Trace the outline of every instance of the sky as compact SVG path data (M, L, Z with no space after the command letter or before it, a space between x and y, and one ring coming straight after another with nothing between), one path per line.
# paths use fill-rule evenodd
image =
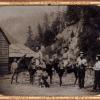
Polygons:
M35 13L35 14L43 12L43 13L46 12L46 13L55 12L59 10L62 10L66 7L62 6L57 7L59 6L3 6L1 7L0 8L0 15L1 19L0 20L5 19L11 17L22 16L26 16L31 15Z
M32 28L34 34L38 33L37 32L37 24L42 22L43 21L43 17L45 13L50 14L55 13L59 11L62 11L66 9L66 6L1 6L0 9L0 27L1 27L15 39L21 43L25 43L27 36L27 27L30 25ZM17 37L19 38L16 38Z

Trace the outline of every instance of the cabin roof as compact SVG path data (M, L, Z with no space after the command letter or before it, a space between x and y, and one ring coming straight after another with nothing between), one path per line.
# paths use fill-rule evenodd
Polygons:
M10 35L5 29L0 27L0 33L1 31L3 35L9 44L16 43L18 42L10 36Z
M15 43L17 44L11 44L9 47L9 57L21 57L26 54L27 57L35 57L35 52L33 51L28 47L23 44Z

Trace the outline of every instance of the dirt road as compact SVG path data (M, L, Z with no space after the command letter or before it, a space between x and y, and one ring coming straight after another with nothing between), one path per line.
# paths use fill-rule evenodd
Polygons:
M63 84L61 88L59 85L59 79L56 74L53 78L53 84L49 87L51 88L43 88L39 87L37 83L37 79L34 80L36 80L34 84L32 86L29 82L29 75L24 73L21 73L18 80L19 82L20 83L16 83L14 82L11 86L10 82L11 78L11 75L7 75L7 76L0 77L0 92L1 94L13 96L13 95L20 96L80 96L95 95L99 93L97 93L91 92L92 87L91 86L93 83L93 76L89 75L86 76L85 83L85 89L79 89L78 85L73 86L75 85L73 85L75 79L73 74L68 74L68 75L63 77Z

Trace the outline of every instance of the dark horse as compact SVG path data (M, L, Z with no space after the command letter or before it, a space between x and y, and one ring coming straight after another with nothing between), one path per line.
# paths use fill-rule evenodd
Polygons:
M58 67L59 63L59 60L57 59L56 58L53 62L53 66L56 71L56 73L57 73L59 77L60 83L59 85L61 86L62 84L62 78L64 74L65 70L67 73L67 74L74 73L75 77L75 79L74 86L76 84L78 77L78 69L76 65L76 64L71 65L67 66L64 68L60 69L60 67Z
M57 73L59 77L60 83L59 85L61 86L62 84L62 78L64 74L65 70L66 69L61 69L59 66L59 59L55 58L57 59L54 59L53 63L53 67L56 72Z
M16 77L16 83L18 83L18 77L19 73L23 72L28 71L30 76L30 83L32 83L31 79L32 81L31 76L33 76L34 73L31 73L31 69L30 71L31 67L29 69L28 67L30 63L30 60L33 58L28 59L27 61L26 56L25 54L23 57L19 59L18 64L18 66L15 70L12 76L11 81L11 85L13 83L14 77L15 75Z
M51 62L46 62L46 73L47 71L49 78L50 76L50 84L52 84L53 71L53 69L52 71L53 66Z
M65 69L68 74L73 73L74 73L75 77L75 81L74 84L75 86L78 78L78 68L76 64L74 64L66 66L66 69Z

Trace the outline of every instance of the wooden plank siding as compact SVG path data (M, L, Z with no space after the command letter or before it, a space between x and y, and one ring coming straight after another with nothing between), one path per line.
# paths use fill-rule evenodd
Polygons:
M4 34L1 30L0 33L0 74L4 74L8 73L8 67L9 53L9 44L7 40L3 34Z

